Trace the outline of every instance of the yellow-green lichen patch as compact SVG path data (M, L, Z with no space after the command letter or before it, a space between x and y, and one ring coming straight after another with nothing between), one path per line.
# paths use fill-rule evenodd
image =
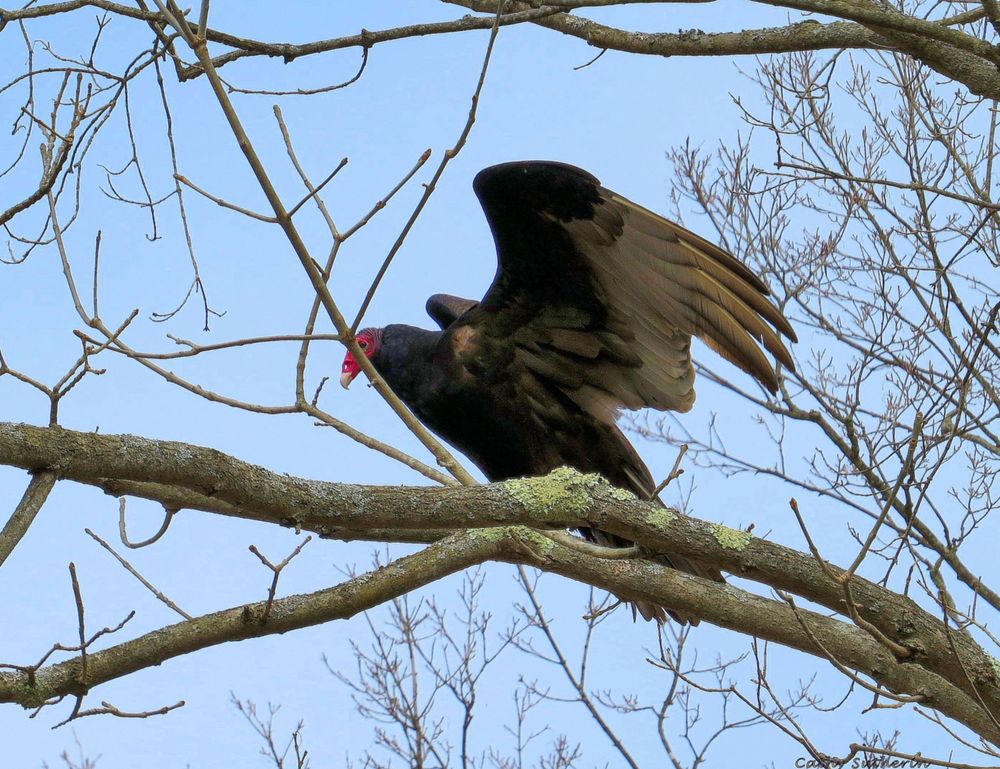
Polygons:
M501 483L502 488L528 511L545 519L571 522L578 519L589 510L594 501L590 490L599 484L608 484L605 480L595 473L586 475L568 467L561 467L542 477L514 479Z
M491 527L489 528L483 528L471 529L466 532L469 539L476 541L499 542L505 536L506 532L505 528L501 527Z
M997 680L1000 681L1000 660L988 654L994 673Z
M49 691L36 680L36 686L30 686L26 683L15 683L12 688L12 699L26 709L33 709L41 707L47 701L55 694Z
M646 516L645 521L648 525L658 529L664 529L676 518L677 514L670 509L654 505L651 505Z
M722 547L733 550L742 551L752 539L752 535L749 532L730 528L721 524L711 524L711 530L713 535L716 540Z
M599 491L616 500L621 501L631 501L637 499L636 495L626 489L614 486L604 477L597 473L590 473L588 474L578 474L580 482L587 488L593 491Z
M603 483L608 486L607 493L611 498L621 501L631 501L637 499L636 495L625 489L613 486L606 481L603 477L598 476Z

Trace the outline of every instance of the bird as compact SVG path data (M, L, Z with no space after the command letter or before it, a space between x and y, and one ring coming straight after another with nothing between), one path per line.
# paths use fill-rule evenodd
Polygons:
M768 392L777 393L780 366L794 371L794 362L781 337L797 342L796 332L774 303L764 282L732 255L698 235L602 186L596 176L571 165L550 161L518 161L487 167L472 182L495 240L498 265L493 282L479 302L441 293L430 297L425 308L439 329L429 330L398 324L359 330L355 340L376 371L424 425L468 457L491 482L545 474L563 466L603 476L613 485L659 505L652 474L617 424L620 411L644 408L687 413L695 401L692 336L756 379ZM659 553L655 559L678 570L716 581L725 581L717 568L675 554ZM631 604L645 619L663 623L668 613L682 623L697 620L640 599ZM580 534L592 543L626 548L634 543L611 533L582 527ZM341 384L347 389L361 369L350 351L342 363Z

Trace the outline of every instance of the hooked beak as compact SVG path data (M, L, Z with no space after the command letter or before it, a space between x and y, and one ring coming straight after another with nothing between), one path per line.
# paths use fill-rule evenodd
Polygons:
M352 381L357 376L356 372L346 371L341 374L340 380L340 384L345 390L349 388Z

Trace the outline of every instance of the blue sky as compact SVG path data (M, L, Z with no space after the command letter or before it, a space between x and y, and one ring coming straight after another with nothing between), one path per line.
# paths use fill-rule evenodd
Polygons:
M393 264L367 320L430 325L423 312L425 297L440 291L478 298L496 268L490 235L470 185L475 172L489 164L518 159L554 159L584 166L609 187L653 209L668 211L671 171L664 152L688 138L709 148L742 130L730 94L756 99L739 67L752 68L752 60L647 58L613 53L578 71L597 52L578 41L528 27L501 31L474 131ZM189 704L166 717L141 721L89 717L52 732L68 709L64 703L30 720L12 706L0 711L4 769L51 766L76 737L103 769L263 766L250 731L228 703L230 694L281 705L286 728L302 717L315 766L336 766L367 748L372 730L354 711L348 691L324 671L321 654L340 667L351 667L350 639L366 639L364 621L359 618L283 636L209 649L100 687L87 705L107 699L126 711L155 708L184 699ZM335 269L334 294L350 317L416 201L432 167L463 126L486 44L486 32L400 41L376 46L360 83L328 95L280 102L300 158L316 181L347 156L351 162L324 195L342 229L364 214L430 147L435 155L417 180L343 249ZM199 264L214 308L225 313L206 334L195 303L167 324L152 323L148 315L175 307L191 279L183 236L170 202L161 213L162 238L150 243L148 215L101 197L98 162L119 168L128 158L119 114L94 146L79 220L66 240L86 293L96 230L103 234L101 281L103 315L111 326L141 308L128 342L141 350L170 350L166 333L207 343L252 335L301 332L310 289L280 231L187 194ZM282 472L327 480L388 484L425 482L406 468L302 417L263 417L220 407L172 387L129 361L107 358L107 374L85 380L63 406L62 425L76 429L132 433L211 446ZM115 623L133 608L139 612L127 630L132 636L174 621L172 615L82 533L85 525L116 543L117 501L61 483L0 577L0 599L17 630L0 630L0 660L30 662L55 641L75 638L76 620L66 563L76 562L92 628ZM296 547L296 535L270 527L183 511L157 546L132 554L134 565L192 614L263 598L270 578L246 547L252 543L276 560ZM78 327L53 248L45 248L17 267L0 266L0 345L10 364L48 383L56 379L80 351L71 329ZM212 26L259 39L301 41L459 16L458 9L429 2L286 3L278 14L263 3L214 3ZM177 85L166 68L181 172L213 193L261 212L266 206L204 80ZM268 405L290 401L295 348L276 346L178 362L176 371L209 388ZM786 512L788 492L766 480L740 477L724 482L706 472L694 476L693 512L701 517L775 532L775 538L802 546ZM642 660L656 643L653 630L618 613L597 645L596 680L650 696L663 684ZM345 80L357 70L358 52L349 50L287 64L262 58L225 67L224 77L243 87L307 87ZM357 427L426 459L426 454L370 388L355 386L348 394L330 386L323 407ZM783 14L755 9L732 15L667 5L635 11L614 10L598 17L643 29L716 28L779 22ZM281 578L282 595L335 584L344 565L370 563L370 546L313 541ZM131 94L140 154L149 169L154 198L170 190L160 101L148 72ZM287 201L301 196L272 116L272 97L238 96L237 108ZM722 738L710 766L789 764L802 750L774 732L760 729ZM87 49L94 11L85 9L58 21L31 23L28 33L70 53ZM48 414L45 400L8 378L0 378L0 419L42 424ZM548 577L544 588L571 648L577 642L585 589ZM139 23L114 20L97 57L114 72L149 36ZM498 715L511 713L508 667L486 682L490 710L477 727L484 743L506 744ZM703 626L691 640L705 661L746 651L748 640ZM705 386L689 422L702 426L714 410L751 424L744 407ZM789 689L826 663L776 651L780 679ZM490 569L488 593L501 615L516 593L511 569ZM332 343L313 352L309 386L338 371L343 351ZM615 719L638 756L658 766L651 734L629 719ZM155 531L161 516L155 505L130 500L129 519L136 539ZM10 27L0 38L0 68L11 74L24 64L23 43ZM0 468L0 510L11 510L23 491L25 474ZM854 739L855 709L830 717L833 751ZM586 734L584 766L617 765L601 735ZM322 223L311 211L302 217L303 233L320 258L328 245ZM672 450L642 445L655 476L665 475L675 459ZM3 207L32 185L33 166L3 190ZM434 589L445 601L461 582L452 578ZM507 663L532 676L538 668L515 656ZM22 95L7 94L0 107L9 117ZM585 716L568 710L561 728L569 730ZM5 138L0 163L5 166L17 146ZM893 722L878 714L866 718L866 729ZM837 682L824 691L835 702L845 687ZM846 533L830 532L829 548L846 541ZM134 175L115 184L135 194Z

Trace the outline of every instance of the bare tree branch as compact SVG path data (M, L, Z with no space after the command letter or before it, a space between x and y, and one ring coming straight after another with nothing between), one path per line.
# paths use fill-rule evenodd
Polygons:
M0 533L0 567L24 536L48 497L57 480L57 474L44 471L33 474L23 496Z

